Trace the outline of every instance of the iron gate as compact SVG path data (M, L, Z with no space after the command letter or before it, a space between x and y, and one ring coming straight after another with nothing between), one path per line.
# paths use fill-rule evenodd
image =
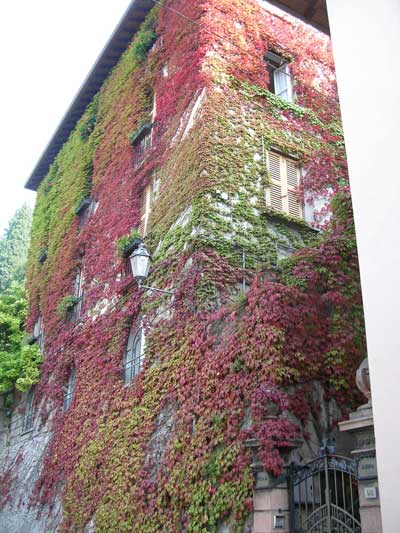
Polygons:
M361 533L358 493L356 474L356 463L350 459L335 455L325 454L304 466L292 466L290 470L290 504L291 533Z

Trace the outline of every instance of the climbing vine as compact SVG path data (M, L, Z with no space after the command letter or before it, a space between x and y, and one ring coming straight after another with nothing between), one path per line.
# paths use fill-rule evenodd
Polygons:
M360 287L343 141L329 40L302 23L268 12L254 0L171 0L164 3L176 11L158 7L153 9L54 161L39 190L34 217L28 281L31 301L28 330L42 314L46 337L46 352L36 393L43 424L51 424L52 437L31 504L50 504L61 496L65 513L63 531L82 531L93 518L97 531L186 532L215 531L223 521L233 523L240 532L252 508L252 439L256 441L263 466L277 476L284 466L284 457L297 438L308 439L304 428L309 417L320 415L312 392L319 383L326 400L336 403L338 418L354 405L358 398L352 386L354 372L365 352ZM332 220L324 233L316 232L305 223L265 208L265 188L269 182L263 151L272 146L298 156L305 170L299 194L310 191L334 196ZM131 282L123 252L140 223L142 192L156 173L160 187L152 208L147 244L153 251L154 266L151 283L175 289L173 297L142 292ZM289 105L268 92L268 74L263 57L269 47L291 58L298 102ZM141 316L146 337L144 369L124 387L122 361L129 333ZM153 97L156 103L151 146L139 167L133 165L135 147L130 145L130 135L149 120ZM84 267L85 293L80 324L68 321L64 309L71 301L78 264ZM64 388L73 367L77 373L74 394L69 411L62 412ZM97 206L83 221L75 207L90 194ZM288 245L300 251L284 263L278 263L277 245ZM41 249L48 249L47 261L40 263L37 259Z

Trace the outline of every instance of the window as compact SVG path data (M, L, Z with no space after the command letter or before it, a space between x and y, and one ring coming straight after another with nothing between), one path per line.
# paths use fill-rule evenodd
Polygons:
M143 162L146 156L147 151L149 150L152 144L152 123L146 123L135 133L131 139L131 145L135 147L133 162L133 166L136 168L140 166Z
M140 327L132 329L129 336L124 358L124 378L125 384L129 384L132 380L141 370L144 357L144 337L142 324Z
M280 56L272 51L268 51L265 56L270 79L269 84L269 90L282 99L291 102L293 101L293 94L292 79L288 62Z
M39 316L36 322L35 321L33 336L33 341L37 342L39 346L40 351L43 352L44 348L44 331L43 320L41 315L39 315Z
M269 151L267 164L271 183L266 192L266 202L268 206L275 210L287 213L296 217L303 217L303 211L300 203L298 197L297 189L300 181L300 168L298 162L292 159L275 152Z
M92 198L87 198L86 196L75 210L75 214L79 217L79 229L82 229L88 221L91 216L96 212L98 205L98 201Z
M22 423L22 433L23 433L33 430L34 420L34 408L33 404L34 396L34 390L31 388L27 396L25 404L25 410Z
M156 99L155 95L150 94L149 97L149 106L147 112L149 117L147 122L143 123L141 127L135 132L133 134L130 141L135 148L133 163L134 168L139 167L143 162L149 149L150 149L155 140L154 135L154 128L153 128L157 111Z
M76 370L72 369L69 376L67 385L65 389L64 400L63 408L64 412L68 410L71 404L73 398L75 383L75 371Z
M140 222L138 230L140 235L144 238L147 234L148 230L148 225L150 216L154 202L157 199L159 191L159 179L157 175L153 175L151 179L149 184L145 188L142 195L141 214Z
M81 262L80 266L78 266L75 280L74 289L74 296L78 299L74 306L73 311L73 319L76 323L80 318L82 310L84 298L84 285L83 262L83 258L81 258Z

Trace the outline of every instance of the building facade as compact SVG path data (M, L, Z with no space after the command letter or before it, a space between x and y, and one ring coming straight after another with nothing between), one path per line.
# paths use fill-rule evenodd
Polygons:
M30 316L26 328L40 344L44 359L39 383L25 395L16 394L12 408L2 409L1 453L0 531L136 531L142 533L186 531L271 532L274 528L289 531L290 513L287 479L288 464L303 464L319 456L320 447L332 446L346 456L351 447L337 431L337 423L361 400L353 385L355 370L366 355L358 267L332 54L328 37L260 0L171 0L164 3L134 0L122 23L126 46L111 40L107 50L114 53L114 65L94 67L102 85L89 102L82 89L74 103L86 109L79 118L71 110L26 186L38 190L27 279L30 296ZM145 283L173 294L139 288L132 277L129 256L142 240L152 255L152 269Z

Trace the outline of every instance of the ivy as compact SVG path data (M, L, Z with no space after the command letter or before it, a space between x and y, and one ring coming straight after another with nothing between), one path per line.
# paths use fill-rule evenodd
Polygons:
M93 518L97 531L143 532L214 531L225 521L241 531L251 510L253 485L252 454L245 442L254 437L262 444L263 467L277 476L282 470L284 454L302 431L314 406L311 386L317 382L340 409L350 408L359 400L350 383L365 351L360 285L342 134L337 106L332 57L326 39L301 23L292 25L246 0L174 0L173 6L187 17L178 19L170 10L154 8L96 97L95 121L91 105L57 156L38 192L28 273L30 299L29 330L41 313L46 330L46 354L36 392L43 421L51 424L53 434L32 501L51 505L57 495L64 505L63 531L83 531ZM325 232L318 233L300 220L272 212L265 207L265 188L269 182L263 151L271 145L301 158L305 172L299 193L332 189L334 218ZM159 180L159 197L153 203L146 242L153 255L152 285L174 288L174 296L167 301L165 295L142 293L126 274L124 253L140 223L141 194L155 172ZM268 76L263 58L266 49L278 43L292 63L297 82L298 104L287 104L268 92ZM129 332L142 316L146 337L144 369L124 388L121 366ZM133 150L128 137L146 121L153 89L157 105L153 143L139 169L132 169ZM71 293L78 262L84 256L85 296L80 325L65 321L65 314L75 302ZM72 366L77 370L74 400L66 416L55 416L62 408L62 392ZM99 206L81 229L73 208L90 193ZM291 246L298 251L276 269L278 245ZM201 94L205 96L192 128L187 128L188 120ZM326 98L312 87L314 79L321 71ZM48 249L48 260L41 265L36 258L42 248ZM270 402L277 405L276 419L267 415ZM164 77L160 68L167 62L169 75Z

